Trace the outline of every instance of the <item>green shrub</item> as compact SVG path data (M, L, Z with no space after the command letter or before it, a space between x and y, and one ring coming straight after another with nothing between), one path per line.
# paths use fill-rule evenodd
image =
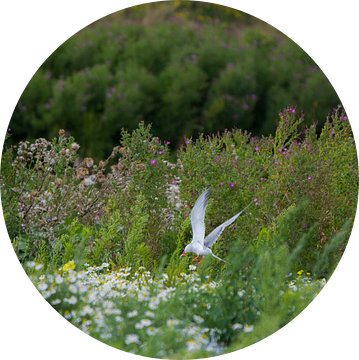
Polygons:
M200 135L198 139L185 138L184 145L179 149L176 165L169 162L169 143L151 135L151 126L141 122L131 133L123 129L120 145L114 148L107 159L96 164L92 158L86 158L76 166L78 144L61 129L51 143L42 137L33 143L27 141L3 150L1 173L2 204L9 235L18 258L38 290L56 310L78 328L109 345L144 356L171 358L177 356L188 358L212 356L246 347L266 337L286 325L310 303L333 273L346 247L356 210L358 191L358 166L355 144L346 113L337 108L327 118L321 134L317 137L315 124L300 131L305 115L289 105L280 114L275 136L258 138L245 131L234 129L210 136ZM212 186L205 217L206 234L250 204L236 222L226 228L211 249L215 254L225 259L226 264L208 256L198 265L191 256L180 257L183 249L191 240L190 212L198 196Z
M313 119L322 127L326 116L340 100L328 80L311 58L298 46L275 30L265 32L259 24L248 29L242 27L246 15L228 8L208 6L208 4L189 5L162 4L158 3L147 9L163 9L163 19L148 25L149 17L139 8L123 12L123 16L133 16L137 21L119 21L115 14L84 29L61 45L43 64L31 80L22 95L14 111L10 126L13 130L13 145L26 136L30 142L39 137L53 138L59 126L68 131L83 145L79 153L82 157L88 156L100 160L116 146L122 126L133 131L142 119L151 124L154 135L170 142L170 147L173 153L183 141L183 135L197 138L199 133L209 133L235 127L246 129L254 134L274 134L278 121L278 109L283 109L289 103L297 104L309 117L303 124L310 125ZM218 22L212 12L216 8L225 22ZM169 14L181 13L181 19L174 20ZM188 9L195 12L193 16L189 15ZM182 14L181 7L187 10Z
M214 245L213 250L220 258L228 256L232 244L240 233L244 244L257 246L276 230L277 223L285 211L306 201L306 211L299 214L287 235L286 244L291 252L296 249L299 241L309 228L313 228L313 235L303 247L296 266L311 271L315 268L318 254L332 237L340 231L348 220L352 226L356 207L358 183L356 150L349 123L344 112L335 111L327 120L321 134L317 137L315 124L301 132L299 127L304 120L304 113L299 114L296 109L289 107L281 112L275 137L254 137L249 133L236 129L211 136L202 135L196 140L186 138L184 146L180 147L177 164L170 164L168 143L150 135L151 127L141 122L132 134L122 129L121 145L113 149L108 159L97 164L90 158L86 158L76 167L72 167L79 145L63 134L51 142L41 138L34 143L23 142L17 147L11 147L3 153L2 172L2 200L7 227L15 249L21 261L41 259L44 266L54 255L58 264L72 259L78 246L88 249L86 261L95 264L105 261L117 265L130 262L132 266L137 266L139 259L130 254L140 253L149 268L154 269L164 257L171 258L172 254L180 252L191 239L190 227L183 224L198 196L207 188L213 187L205 221L207 233L253 202L252 206L242 214ZM77 237L71 236L73 226L91 230L91 235ZM214 276L222 271L220 264L214 264L210 271ZM335 255L338 261L346 246L343 242ZM336 263L332 261L323 271L324 276ZM105 175L110 160L115 163ZM142 237L143 242L128 239ZM78 218L79 224L73 222L74 217Z

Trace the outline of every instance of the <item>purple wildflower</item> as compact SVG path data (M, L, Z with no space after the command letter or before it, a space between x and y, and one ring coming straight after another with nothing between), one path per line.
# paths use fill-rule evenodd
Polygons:
M154 160L152 160L150 161L151 165L155 164L156 162L155 158Z

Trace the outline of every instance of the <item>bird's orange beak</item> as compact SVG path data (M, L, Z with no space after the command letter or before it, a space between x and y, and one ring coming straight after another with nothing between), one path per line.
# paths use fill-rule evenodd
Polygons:
M184 250L181 256L182 257L186 255L185 251Z

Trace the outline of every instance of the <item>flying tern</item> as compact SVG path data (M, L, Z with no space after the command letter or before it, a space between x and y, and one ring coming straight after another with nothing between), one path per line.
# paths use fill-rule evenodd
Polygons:
M186 255L186 253L195 253L197 256L192 260L195 261L200 255L204 256L209 254L221 261L226 262L220 258L213 254L210 248L216 241L225 228L226 227L234 222L241 213L249 207L251 203L245 208L241 211L225 222L220 225L216 228L205 238L205 226L204 222L205 212L210 193L212 188L209 188L202 193L197 200L191 212L190 218L192 227L193 234L193 238L191 243L186 246L181 256L182 257Z

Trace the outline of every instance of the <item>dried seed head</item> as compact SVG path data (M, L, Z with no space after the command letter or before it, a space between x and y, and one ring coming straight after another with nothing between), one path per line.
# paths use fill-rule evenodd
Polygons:
M59 131L59 135L62 136L65 134L65 130L64 129L60 129Z
M62 182L63 181L59 178L58 177L55 181L56 185L57 188L61 186Z
M124 147L120 147L118 151L119 151L120 154L124 154L126 152Z
M61 150L60 154L63 158L64 157L67 155L68 149L65 149L65 148Z
M117 165L113 165L112 164L111 169L113 173L118 173L120 170L118 166Z
M106 161L102 161L102 159L99 163L99 167L102 168L104 168L106 166L107 162Z
M102 184L106 181L106 177L102 174L98 174L98 181L101 185Z
M38 191L34 190L33 190L30 195L31 197L35 197L40 193Z
M85 158L84 161L85 165L90 168L91 167L93 166L94 162L92 158Z
M154 145L149 149L152 151L154 151L156 148L156 146Z
M90 186L96 183L95 182L96 176L94 175L92 175L88 177L83 180L83 184L86 186Z
M88 170L85 168L82 167L78 169L76 173L76 176L77 180L80 180L84 178L84 176L88 174Z
M80 147L80 145L75 142L71 144L70 148L72 153L74 154L76 153L76 149L77 151Z
M142 163L141 163L137 165L138 168L143 171L146 169L146 165Z
M42 171L43 170L43 166L40 162L37 167L38 172L39 171Z
M20 149L24 150L25 149L27 148L27 144L22 142L20 142L21 146L20 144Z

